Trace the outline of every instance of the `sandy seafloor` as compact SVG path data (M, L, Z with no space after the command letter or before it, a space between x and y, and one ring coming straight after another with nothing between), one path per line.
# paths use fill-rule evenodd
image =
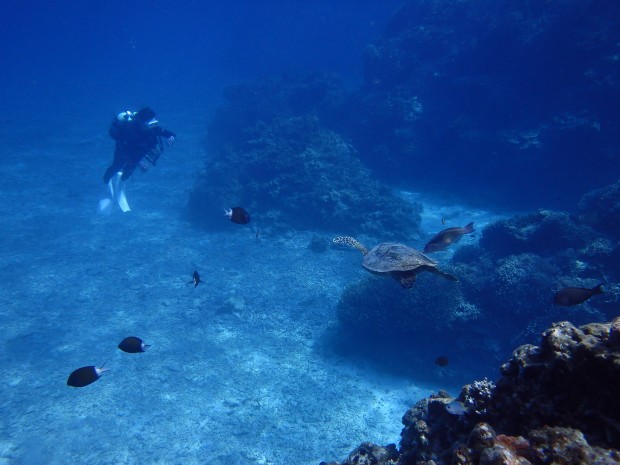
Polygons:
M441 384L434 386L416 385L413 379L391 378L332 355L322 347L324 332L335 325L336 304L345 285L364 276L358 254L331 250L318 254L307 249L314 232L255 237L254 226L270 229L256 218L251 228L231 224L224 232L210 233L192 227L182 216L196 171L203 167L206 120L190 114L167 114L163 125L178 132L178 143L164 153L157 167L146 174L137 172L127 187L131 213L97 214L97 204L106 191L100 177L111 158L114 145L107 135L108 120L69 122L56 120L7 129L2 151L0 300L0 464L316 464L323 460L340 460L364 439L383 444L399 441L402 415L414 402L443 387L455 393L459 386ZM101 365L105 360L109 370L95 383L79 390L65 385L69 372L83 365ZM482 223L490 218L485 212L468 212L460 207L426 208L423 221L436 227L439 215L451 215L457 224L471 218ZM144 354L125 354L115 347L129 334L143 338L152 347ZM195 268L206 282L195 289L188 283ZM420 197L403 192L404 199Z

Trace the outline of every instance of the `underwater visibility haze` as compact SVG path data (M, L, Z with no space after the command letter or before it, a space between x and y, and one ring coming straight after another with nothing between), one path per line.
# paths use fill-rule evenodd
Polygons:
M0 118L2 130L0 218L0 464L356 464L484 464L507 456L532 464L549 463L551 451L570 445L566 463L620 463L620 404L609 393L617 392L620 333L617 299L620 275L620 3L589 0L546 2L495 0L270 1L182 2L116 0L109 2L12 2L1 20Z

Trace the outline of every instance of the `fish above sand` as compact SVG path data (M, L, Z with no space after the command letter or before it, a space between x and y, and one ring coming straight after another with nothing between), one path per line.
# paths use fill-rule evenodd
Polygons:
M473 221L464 227L454 227L443 230L435 235L424 247L424 253L432 253L445 250L451 245L460 241L463 235L474 232Z

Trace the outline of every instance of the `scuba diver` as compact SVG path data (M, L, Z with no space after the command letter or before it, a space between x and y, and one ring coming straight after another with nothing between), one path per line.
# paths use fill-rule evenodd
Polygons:
M130 177L138 165L143 172L148 170L151 165L155 166L158 159L164 151L164 140L170 147L175 141L175 134L159 126L154 111L150 108L146 107L136 112L127 111L119 113L113 121L109 131L110 136L117 142L112 163L107 169L103 178L104 183L108 184L112 200L104 199L99 203L100 210L105 210L115 198L123 212L130 211L124 192L124 181Z

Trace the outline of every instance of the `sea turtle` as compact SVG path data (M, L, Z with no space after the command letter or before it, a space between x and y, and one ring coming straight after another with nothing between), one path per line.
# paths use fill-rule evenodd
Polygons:
M389 275L398 281L402 287L408 289L412 287L416 279L417 274L421 272L429 272L437 274L449 280L458 281L457 277L439 270L436 262L417 250L402 244L385 242L378 245L369 250L351 236L339 236L333 239L333 242L337 244L345 244L360 250L364 255L362 266L368 271L375 274L384 276Z

